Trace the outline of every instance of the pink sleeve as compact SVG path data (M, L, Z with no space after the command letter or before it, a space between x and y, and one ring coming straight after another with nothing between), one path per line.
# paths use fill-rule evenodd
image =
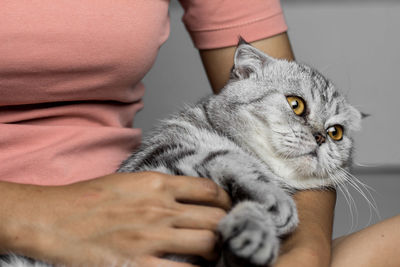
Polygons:
M210 49L236 45L240 34L246 41L251 42L265 38L284 32L287 28L282 11L279 0L180 0L185 12L182 20L190 34L195 46L199 49Z

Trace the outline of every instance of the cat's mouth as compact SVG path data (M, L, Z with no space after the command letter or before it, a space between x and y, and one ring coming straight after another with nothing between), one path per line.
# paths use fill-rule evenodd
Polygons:
M318 157L318 155L317 150L314 150L310 152L304 155L307 156Z
M294 159L304 157L312 157L317 158L318 156L318 154L317 149L315 149L310 152L294 155L293 154L289 156L288 155L284 155L284 158L287 159Z

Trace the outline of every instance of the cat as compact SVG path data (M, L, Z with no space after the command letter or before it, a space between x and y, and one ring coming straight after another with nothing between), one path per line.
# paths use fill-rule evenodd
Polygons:
M214 95L204 99L192 107L188 107L160 124L150 136L146 138L139 149L123 162L118 172L156 171L169 174L194 176L210 178L227 191L233 199L234 207L219 224L218 231L222 239L222 256L217 266L266 266L272 264L277 257L280 243L279 238L292 232L299 223L295 204L291 196L297 190L334 187L346 181L342 174L351 164L353 145L351 132L360 128L362 113L349 104L330 81L313 68L302 64L272 58L249 44L241 38L235 53L234 62L229 81L219 95Z
M163 121L143 142L139 149L123 162L117 172L157 171L169 174L205 177L211 179L228 192L233 202L233 209L219 222L218 231L221 237L222 249L221 257L217 263L206 263L205 266L231 267L240 266L271 266L277 258L280 244L280 238L291 233L296 227L298 223L297 211L292 196L297 190L331 188L344 183L346 179L343 173L351 164L353 147L352 132L360 128L362 113L348 103L331 82L316 70L306 65L291 61L273 58L252 46L240 38L234 57L234 65L231 71L230 78L220 94L207 97ZM183 261L191 261L191 258L176 255L171 258ZM23 259L14 257L13 262Z

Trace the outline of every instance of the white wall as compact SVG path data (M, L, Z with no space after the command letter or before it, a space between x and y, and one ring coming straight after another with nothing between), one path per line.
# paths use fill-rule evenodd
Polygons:
M400 2L378 2L374 3L362 4L317 4L309 3L284 5L285 14L290 28L289 32L295 53L298 59L316 66L335 82L348 96L352 103L364 112L373 115L364 121L363 129L357 136L357 149L356 162L371 165L387 165L400 164L400 120L398 115L400 98L400 37L399 33L400 25Z

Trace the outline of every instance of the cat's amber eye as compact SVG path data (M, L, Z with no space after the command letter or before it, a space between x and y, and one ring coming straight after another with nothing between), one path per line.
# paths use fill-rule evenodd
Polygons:
M328 135L333 139L333 140L338 141L342 140L343 136L343 127L340 125L336 125L329 127L327 130Z
M304 114L306 110L306 106L305 102L302 98L295 96L288 96L286 97L289 104L293 110L296 115L300 116Z

